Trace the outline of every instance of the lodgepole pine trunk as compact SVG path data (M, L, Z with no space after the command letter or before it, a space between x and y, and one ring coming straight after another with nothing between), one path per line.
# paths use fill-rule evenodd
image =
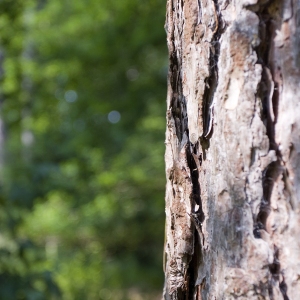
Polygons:
M170 65L168 83L166 149L165 157L167 178L166 195L166 226L164 299L180 300L197 299L300 299L300 73L300 0L268 0L168 0L166 26Z

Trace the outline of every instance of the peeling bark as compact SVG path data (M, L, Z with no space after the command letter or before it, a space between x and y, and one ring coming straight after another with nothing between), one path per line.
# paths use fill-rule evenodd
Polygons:
M203 299L298 299L300 294L300 95L300 2L295 0L274 1L260 0L168 0L166 26L170 61L168 87L167 108L166 152L165 156L167 180L166 193L166 226L164 299L172 300Z

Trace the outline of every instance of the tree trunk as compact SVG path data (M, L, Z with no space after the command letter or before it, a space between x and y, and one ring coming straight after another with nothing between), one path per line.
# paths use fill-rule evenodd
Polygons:
M166 26L170 61L167 104L166 159L167 184L166 189L166 226L164 299L299 299L300 289L300 103L300 0L269 1L261 0L168 0Z

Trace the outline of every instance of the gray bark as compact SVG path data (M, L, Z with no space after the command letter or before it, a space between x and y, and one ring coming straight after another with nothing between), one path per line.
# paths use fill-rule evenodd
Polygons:
M260 0L168 0L166 26L170 61L168 85L167 108L166 151L165 157L167 178L166 197L165 287L163 299L299 299L300 293L300 75L300 0L267 1Z

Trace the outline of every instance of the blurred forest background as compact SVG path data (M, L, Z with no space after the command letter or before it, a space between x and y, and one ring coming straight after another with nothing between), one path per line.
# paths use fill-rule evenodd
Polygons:
M91 0L0 0L0 74L1 78L0 103L1 116L0 127L0 299L7 300L27 299L31 300L50 299L82 300L107 299L158 299L163 287L162 261L164 226L164 144L166 81L168 62L164 28L165 0L125 0L119 1Z

